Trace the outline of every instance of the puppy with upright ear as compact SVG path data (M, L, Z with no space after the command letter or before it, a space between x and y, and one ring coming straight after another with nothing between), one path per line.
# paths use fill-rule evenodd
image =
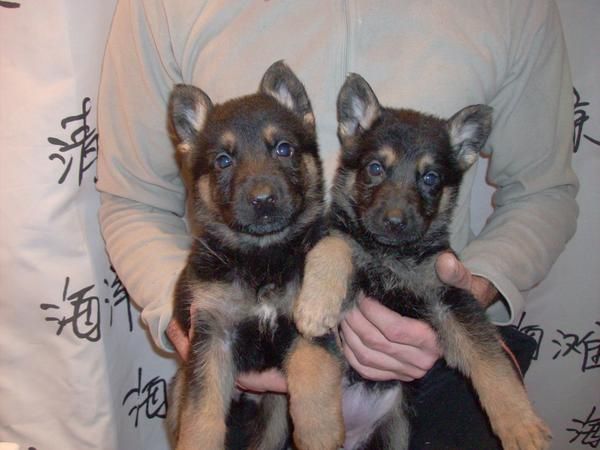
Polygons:
M270 68L264 75L260 83L259 92L272 96L302 119L307 128L315 132L315 120L310 101L300 80L293 74L288 66L281 60L273 64Z
M469 379L490 421L491 427L507 450L538 450L547 448L550 437L549 430L533 410L518 374L501 346L496 328L487 319L483 309L471 292L446 285L436 276L435 263L441 252L451 251L449 229L464 172L475 162L491 131L492 109L484 105L473 105L462 109L447 120L414 110L383 107L367 82L355 73L348 77L338 96L338 133L341 145L341 157L331 192L330 233L313 248L307 257L304 282L294 310L294 316L298 329L307 336L316 336L337 325L336 321L357 304L363 293L399 314L425 321L437 332L439 346L446 363ZM348 365L343 379L345 424L361 423L346 429L345 450L401 450L409 447L411 396L405 396L403 383L390 381L378 383L365 379ZM444 447L450 443L434 443Z
M169 104L170 121L183 171L189 172L188 197L193 246L175 289L174 318L191 337L191 352L174 379L168 422L178 450L220 450L226 448L280 450L290 441L291 427L296 447L303 450L337 450L342 443L344 430L341 410L340 355L332 351L334 334L318 341L310 341L299 335L292 321L292 307L302 281L306 255L324 233L322 172L311 105L303 85L287 65L280 60L267 69L255 93L213 104L207 94L193 86L178 85L174 88ZM289 395L244 393L234 402L235 378L242 372L261 372L274 368L281 370L286 378Z
M363 78L356 74L350 74L346 80L338 96L337 104L338 126L338 137L343 147L349 146L355 138L370 128L373 124L381 115L381 107L375 94L369 85L365 83Z
M186 165L190 163L189 158L194 141L204 126L208 113L213 107L211 99L200 89L192 85L178 84L174 88L171 94L168 107L170 122L175 132L178 141L176 149L182 159L182 163Z
M491 131L493 109L486 105L474 105L463 108L453 115L448 121L447 127L450 140L450 145L461 170L466 171L475 162L480 151L483 147Z
M338 136L344 150L347 150L364 131L369 130L382 113L382 108L370 85L359 74L350 74L339 92L337 104L338 124ZM477 156L484 145L491 131L493 109L487 105L479 104L465 107L453 115L447 122L447 128L451 147L456 156L456 160L463 171L469 168L476 160Z

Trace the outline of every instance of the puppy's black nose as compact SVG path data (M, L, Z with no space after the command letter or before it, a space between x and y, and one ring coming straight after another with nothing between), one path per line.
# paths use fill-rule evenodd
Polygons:
M276 195L273 188L270 185L261 183L254 186L248 193L248 201L257 211L267 213L275 206L277 199Z
M274 204L275 202L275 196L273 195L265 194L261 194L259 195L253 196L250 201L253 206L258 206L270 204Z
M385 225L394 232L398 232L402 231L406 228L407 224L405 217L402 211L395 209L389 211L385 214L384 221Z

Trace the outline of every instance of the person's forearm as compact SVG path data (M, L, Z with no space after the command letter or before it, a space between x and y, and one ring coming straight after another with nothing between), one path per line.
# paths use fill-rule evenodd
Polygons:
M190 241L183 218L185 194L166 125L168 95L173 85L181 80L180 71L174 57L165 8L153 8L149 2L120 1L116 9L104 59L99 95L98 118L101 151L98 156L98 189L101 193L100 224L110 259L133 301L142 308L142 316L157 344L163 348L170 348L170 343L164 336L172 311L173 287L186 259Z
M158 346L169 351L172 347L164 334L172 314L173 292L174 284L185 262L190 244L190 238L186 230L184 221L180 217L107 194L102 194L102 205L100 209L100 222L110 259L133 301L142 308L142 318L149 328L152 336Z
M535 14L520 19L530 22L527 26L512 30L513 46L510 69L502 88L489 104L494 107L493 131L488 144L491 149L487 179L497 187L493 200L495 209L482 231L460 254L462 260L473 273L490 281L505 299L509 314L499 320L508 324L522 307L522 292L529 290L543 279L575 231L578 210L575 197L579 185L571 166L573 117L571 77L558 12L552 2L536 4ZM503 302L499 302L489 310L496 313Z

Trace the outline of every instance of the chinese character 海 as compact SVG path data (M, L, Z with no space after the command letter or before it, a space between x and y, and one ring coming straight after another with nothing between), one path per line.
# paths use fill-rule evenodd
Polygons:
M134 398L135 403L128 412L129 416L135 414L134 426L138 427L138 422L140 410L144 409L146 418L151 419L156 417L165 419L167 411L167 384L165 379L158 377L154 377L142 387L142 367L138 368L137 386L129 390L122 401L123 406L130 398Z
M600 444L600 416L594 417L596 410L594 406L588 416L584 420L572 419L572 422L576 423L579 427L575 428L567 428L567 431L575 433L573 437L569 442L572 443L579 440L581 444L589 446L592 448L597 448Z
M99 297L87 294L94 288L94 285L87 286L69 295L69 287L70 279L68 276L65 281L62 297L62 303L56 304L45 303L40 305L40 308L45 311L56 310L56 315L47 317L45 320L49 322L56 322L58 326L56 334L61 335L67 325L70 325L74 335L78 338L94 342L100 340L100 320Z

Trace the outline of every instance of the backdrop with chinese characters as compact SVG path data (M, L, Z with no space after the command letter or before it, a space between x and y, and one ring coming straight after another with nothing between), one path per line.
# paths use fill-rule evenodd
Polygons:
M96 125L97 92L103 52L116 1L23 1L0 2L0 90L0 330L0 441L17 442L21 450L168 449L163 422L167 408L166 387L175 367L174 361L156 353L140 323L139 316L105 254L97 219L99 198L94 185L99 138Z
M162 450L168 447L163 420L168 406L166 387L175 367L174 359L156 350L140 321L138 313L105 254L97 223L98 195L94 187L96 157L100 143L96 125L97 91L103 50L116 0L48 1L16 0L0 2L0 259L0 442L17 442L21 449L54 450L72 449L133 450ZM528 293L528 308L515 325L536 338L539 350L525 381L535 404L554 431L554 450L600 448L600 206L600 78L598 45L600 38L600 3L596 0L558 0L573 69L574 135L574 165L582 183L578 199L581 210L577 233L544 282ZM485 185L485 165L481 163L474 198L474 224L480 228L490 210L490 188Z

